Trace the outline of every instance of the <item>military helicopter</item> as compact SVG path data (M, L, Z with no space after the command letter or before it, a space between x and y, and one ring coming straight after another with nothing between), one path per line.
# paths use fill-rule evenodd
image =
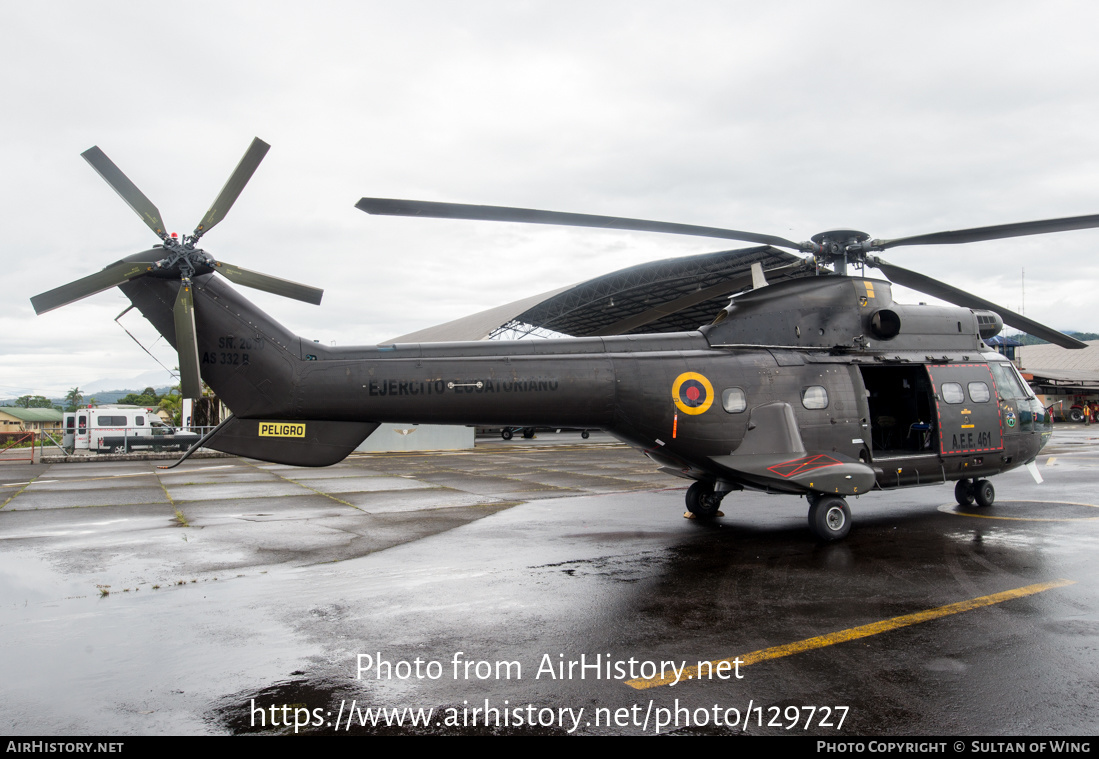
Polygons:
M291 465L326 466L342 460L383 422L599 428L638 449L666 471L691 481L685 497L692 516L711 519L728 493L746 489L807 497L809 527L823 541L843 539L852 527L847 498L887 489L955 481L958 504L990 507L996 495L988 477L1026 464L1038 480L1034 459L1051 434L1051 419L1012 365L985 344L1005 323L1068 348L1085 347L1079 341L964 291L880 259L873 253L901 246L965 243L1099 226L1099 215L983 227L882 240L854 230L828 230L800 243L767 234L634 219L498 207L363 197L356 206L371 214L519 222L680 234L750 242L797 252L816 275L769 284L761 265L752 268L753 288L733 298L711 323L689 332L554 339L327 347L295 336L220 279L319 305L322 290L221 262L197 246L200 238L224 218L269 148L256 138L191 236L168 235L159 211L97 146L82 155L162 241L153 247L30 300L39 314L116 286L179 352L182 392L196 398L204 380L234 412L199 443L227 453ZM893 301L890 282L847 273L852 266L878 268L894 281L956 305L903 305Z

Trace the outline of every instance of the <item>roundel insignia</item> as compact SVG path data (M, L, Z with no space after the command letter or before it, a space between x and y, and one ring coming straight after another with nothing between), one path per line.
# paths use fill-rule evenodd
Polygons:
M694 415L702 414L709 409L713 401L714 393L711 383L705 376L694 372L686 372L679 375L673 383L672 392L673 401L678 409L685 414Z

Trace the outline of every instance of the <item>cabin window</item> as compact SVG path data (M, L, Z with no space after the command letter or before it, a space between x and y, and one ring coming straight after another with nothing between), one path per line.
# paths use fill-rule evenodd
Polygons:
M807 409L825 409L828 405L828 397L826 389L821 385L805 387L802 392L802 404Z
M87 430L87 419L86 415L82 414L78 416L78 434L82 435L86 434Z
M137 416L135 419L135 425L138 426L144 426L145 422L145 418L142 416Z
M968 389L971 400L976 403L983 403L990 400L991 395L987 384L982 381L977 381L968 383Z
M126 426L126 416L113 416L99 416L96 421L98 426L105 427L122 427Z
M963 403L965 399L963 390L960 383L952 382L947 382L942 384L941 391L943 401L949 404L956 404Z
M722 405L725 411L729 413L742 413L746 408L746 396L744 390L738 387L723 389L722 396Z

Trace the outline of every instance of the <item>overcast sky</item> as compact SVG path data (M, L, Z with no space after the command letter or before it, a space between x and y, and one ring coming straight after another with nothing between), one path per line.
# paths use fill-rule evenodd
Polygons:
M881 238L1015 221L1099 213L1099 5L1089 3L673 2L463 2L98 2L4 3L0 8L0 61L4 296L0 304L0 397L62 394L70 387L121 386L158 367L112 320L129 303L117 289L38 317L27 299L155 244L156 238L78 154L98 144L159 208L170 230L190 233L255 135L273 146L227 219L203 239L203 247L219 259L325 289L320 308L250 291L246 295L302 336L340 345L375 342L639 262L729 247L703 239L490 223L371 217L353 207L362 195L522 206L731 227L803 240L824 229L855 228ZM883 254L888 260L955 284L1059 329L1098 331L1099 229L969 245L900 248ZM148 345L157 336L135 310L121 321ZM171 368L177 361L162 339L153 351Z

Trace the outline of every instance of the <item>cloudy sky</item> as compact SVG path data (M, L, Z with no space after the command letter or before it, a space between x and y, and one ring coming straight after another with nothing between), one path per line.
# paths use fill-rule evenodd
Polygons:
M733 227L803 240L824 229L851 227L885 238L956 228L1099 212L1099 5L1082 3L678 2L463 2L189 2L5 3L0 11L0 77L5 95L0 140L4 299L0 303L0 397L63 394L69 387L123 386L158 367L113 320L129 303L117 289L38 317L27 299L156 243L155 237L78 155L98 144L158 206L170 230L191 232L250 142L259 135L273 147L226 220L202 240L219 259L326 289L320 308L257 293L253 300L303 336L335 344L371 343L635 263L727 247L705 239L486 223L371 217L353 208L363 195L520 206ZM1057 328L1099 331L1097 230L952 247L913 247L888 251L887 259L973 291ZM157 337L135 311L121 321L148 345ZM170 367L177 362L162 341L152 349Z

